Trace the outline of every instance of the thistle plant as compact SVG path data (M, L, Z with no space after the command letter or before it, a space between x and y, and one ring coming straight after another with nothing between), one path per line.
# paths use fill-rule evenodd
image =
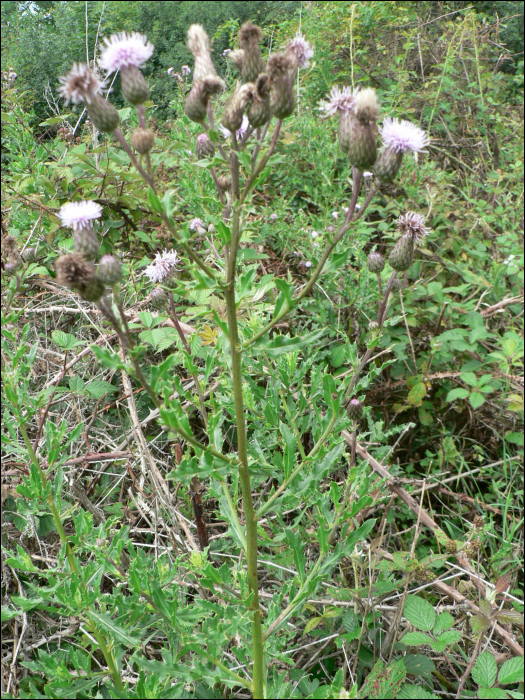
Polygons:
M418 126L388 118L379 127L380 103L373 88L334 87L324 108L327 117L339 115L337 140L352 169L352 193L349 202L338 202L345 216L334 216L317 264L306 263L308 278L301 290L285 280L272 279L273 307L266 317L243 318L243 300L255 287L254 270L245 272L239 259L257 187L278 167L275 152L284 120L292 116L297 102L294 87L298 69L306 67L314 52L301 33L265 61L261 55L262 31L250 22L240 28L239 47L228 55L240 73L228 96L211 58L209 37L199 24L188 29L188 47L194 58L190 87L185 99L185 115L202 129L196 138L195 154L215 183L214 221L209 226L198 216L182 227L174 220L172 192L160 192L151 156L155 151L155 135L148 127L145 105L150 90L141 68L155 49L141 34L119 34L108 38L97 66L110 75L119 71L123 96L136 109L139 125L127 140L119 128L119 113L102 94L104 83L92 67L77 64L61 81L61 93L69 102L84 104L95 127L115 138L144 182L153 215L160 219L171 235L173 249L158 251L141 275L150 287L146 301L177 329L184 366L194 381L195 395L185 391L174 371L175 354L156 366L148 365L127 316L123 301L127 278L116 255L99 256L100 244L93 223L103 215L103 207L94 201L69 202L60 209L61 222L73 229L74 251L56 259L56 282L95 304L119 338L121 354L92 347L101 363L124 372L141 385L164 426L183 446L183 454L173 474L175 481L186 484L196 477L208 477L220 484L238 546L248 568L243 590L236 602L241 618L250 620L249 634L244 628L241 635L249 665L242 676L220 659L221 649L207 650L204 642L187 646L187 653L200 654L225 683L247 687L256 698L268 697L268 649L272 638L305 601L327 572L371 530L374 520L349 530L346 511L355 478L357 433L364 409L358 386L387 317L389 299L399 277L413 263L416 247L428 232L423 215L409 211L398 219L399 238L387 258L392 270L383 291L382 273L388 264L378 251L368 255L367 268L378 281L378 315L370 324L373 341L348 376L336 381L330 374L322 377L326 405L308 452L289 408L287 395L282 402L290 424L280 427L291 460L286 472L255 503L254 494L268 465L247 435L255 430L248 415L251 400L247 382L251 366L268 367L275 377L284 369L278 362L320 339L322 330L300 337L279 336L277 326L310 294L330 261L333 269L345 261L332 255L338 247L352 247L352 232L382 184L396 177L405 151L421 152L429 140ZM298 477L333 450L340 431L350 426L353 442L345 494L320 529L318 559L308 572L303 571L298 586L290 589L286 608L268 618L261 605L259 553L261 545L260 519L298 485ZM211 309L219 338L204 369L198 365L178 317L175 299L185 299L202 289L213 294L216 300ZM221 407L209 386L214 364L225 370L230 399ZM105 645L94 614L91 623L119 691L123 687L117 670L122 658ZM363 173L372 169L376 183L359 203ZM196 432L180 399L185 396L200 418L200 432ZM235 428L230 450L222 434L222 425L230 420ZM167 614L146 589L140 592L161 617ZM196 566L203 566L209 582L215 567L200 558ZM68 551L72 572L77 565L74 552ZM237 509L237 483L243 508ZM377 142L378 130L384 142L381 148Z

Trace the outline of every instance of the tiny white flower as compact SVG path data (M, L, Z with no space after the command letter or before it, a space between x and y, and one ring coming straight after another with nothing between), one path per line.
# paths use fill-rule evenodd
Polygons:
M336 211L333 211L332 214L332 218L337 219L338 219L339 215L340 214Z
M310 268L312 265L313 264L309 261L308 261L306 262L305 263L305 267Z
M366 178L373 177L373 172L368 171L364 171L362 174L362 176Z
M312 230L311 234L312 238L314 238L318 236L318 232L314 230Z

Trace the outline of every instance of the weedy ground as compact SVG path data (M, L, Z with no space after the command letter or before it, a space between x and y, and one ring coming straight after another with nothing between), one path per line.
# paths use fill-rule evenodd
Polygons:
M424 212L433 231L408 274L408 287L396 294L376 354L391 361L364 391L365 416L359 425L361 497L372 496L364 508L355 506L356 524L375 516L378 526L327 578L282 631L271 673L274 697L330 697L338 670L346 687L359 684L361 697L385 697L409 679L398 697L454 697L461 675L470 670L465 689L473 696L510 697L505 688L519 680L506 663L519 655L523 628L501 618L495 633L495 609L522 610L523 508L523 237L522 72L502 73L492 51L496 27L469 14L442 18L422 26L401 6L387 33L365 7L351 14L346 3L328 3L304 12L301 27L317 51L314 66L299 78L299 111L286 122L277 152L283 158L257 193L242 244L242 264L257 269L260 291L245 302L245 319L263 317L271 300L266 286L271 274L303 285L320 253L319 239L342 216L351 191L348 165L337 148L334 124L321 119L317 105L334 84L366 83L378 89L383 111L423 123L433 141L419 163L406 158L401 177L376 197L347 245L353 250L345 266L323 276L303 306L276 331L297 335L324 328L323 343L279 360L280 377L267 377L263 361L247 375L245 400L251 420L250 440L260 440L266 424L285 419L278 393L289 380L288 410L293 412L300 381L310 399L299 421L315 423L320 374L344 375L356 353L363 354L378 297L375 278L366 272L366 257L371 250L387 253L393 240L396 218L407 210ZM243 585L237 545L218 483L202 481L204 514L210 545L208 557L219 578L215 582L198 552L184 556L170 532L197 542L191 493L179 487L168 497L147 478L151 457L167 485L180 458L180 443L157 424L146 395L117 370L101 369L88 347L116 343L94 307L54 284L51 274L56 256L72 246L66 230L59 228L56 212L64 198L85 197L96 187L97 200L111 212L101 228L103 253L119 253L128 269L124 303L133 326L154 362L179 350L177 334L143 303L150 290L140 272L157 251L174 246L169 234L148 210L144 189L135 173L112 177L125 159L110 140L95 141L88 125L77 132L80 142L58 128L77 123L73 116L31 127L31 109L24 96L5 91L3 111L7 113L3 142L10 159L3 178L2 230L23 245L37 245L37 259L20 282L3 279L3 300L10 284L18 284L5 329L5 343L37 348L27 367L30 394L56 387L29 427L29 438L38 443L48 422L56 425L62 443L82 424L63 467L61 499L70 509L68 535L115 518L122 530L110 532L131 554L138 579L155 569L161 585L177 586L182 624L202 626L212 638L212 614L227 617L228 603L216 591ZM58 539L48 512L27 501L17 488L31 474L23 450L11 444L2 453L3 548L7 561L3 569L2 597L8 611L2 634L2 683L19 697L67 697L59 682L43 695L43 683L71 662L86 677L82 620L45 605L46 591L58 583L40 574L57 566ZM292 598L298 563L306 567L317 554L316 513L306 486L303 499L260 521L260 577L266 612ZM172 119L156 123L157 181L175 190L176 219L181 225L198 216L207 224L214 214L213 181L197 167L193 146L199 128L182 115L183 93L170 104ZM219 334L212 311L224 316L221 300L201 291L176 302L181 320L196 330L190 349L201 367ZM125 675L141 697L173 697L160 663L165 638L141 639L145 661L136 670L128 646ZM177 691L188 697L230 697L228 687L209 678L186 678ZM466 570L451 559L437 532L464 549L471 568L495 595L488 606ZM108 568L99 581L99 592L106 600L125 598ZM320 490L345 488L347 462L344 457ZM229 662L246 663L241 639L233 633L225 655ZM389 468L393 482L365 469L365 453ZM43 602L16 616L8 612L30 595L40 594ZM219 370L213 376L211 395L220 398L228 380ZM257 481L256 501L276 486L268 476ZM222 426L231 450L235 449L234 419ZM471 670L468 663L483 634L481 661ZM95 697L95 683L74 689L78 697ZM126 129L136 125L129 107L120 113ZM195 434L203 430L197 412L189 412ZM386 14L394 3L365 3ZM6 410L3 432L17 435ZM298 541L283 538L284 527L293 527ZM277 28L275 41L293 31L289 26ZM140 610L128 611L140 629ZM311 447L306 429L303 448Z

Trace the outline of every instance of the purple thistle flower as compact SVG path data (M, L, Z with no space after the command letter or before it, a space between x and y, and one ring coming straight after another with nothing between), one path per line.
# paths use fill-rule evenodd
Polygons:
M154 46L148 41L146 37L136 32L130 34L123 32L104 39L106 46L98 62L101 68L111 73L125 67L133 66L138 68L150 58L154 50Z
M250 126L248 118L245 114L243 118L242 124L236 132L236 136L238 140L242 139L248 128ZM219 126L220 130L224 136L229 137L232 132L222 125Z
M430 140L426 133L418 126L406 120L399 121L397 118L390 118L388 117L384 119L382 127L378 128L385 146L392 149L398 153L404 153L410 150L414 152L421 151L429 144Z
M270 216L270 220L274 221L278 219L278 214L274 212Z
M72 202L64 204L61 208L58 215L64 225L72 228L76 231L93 227L91 221L100 217L102 213L102 207L97 203L93 201L82 201L80 202Z
M430 229L425 226L425 216L412 212L407 212L399 217L397 222L398 230L403 236L410 236L415 244L420 244L426 236L430 233Z
M177 269L177 265L179 258L175 250L169 251L165 250L162 254L160 252L156 254L154 261L146 267L142 274L143 276L147 276L151 282L159 283L171 274L172 271Z
M304 263L306 268L310 268L312 266L312 262L308 261Z
M71 102L75 104L82 102L89 103L98 91L104 84L90 67L85 64L77 64L75 63L67 75L61 77L60 80L59 94L66 99L67 102Z
M335 86L331 89L329 101L321 103L320 109L325 112L327 117L335 114L339 111L348 112L353 110L355 106L356 97L358 90L353 91L348 87L340 88Z
M181 69L181 75L185 77L189 76L191 74L191 70L189 66L187 65L183 65Z
M189 229L193 231L198 229L199 227L204 228L204 223L201 218L196 217L191 220L189 224Z
M302 68L308 67L309 63L309 59L313 57L314 52L309 43L299 31L295 36L293 40L289 41L287 49L290 52L296 57L298 65Z

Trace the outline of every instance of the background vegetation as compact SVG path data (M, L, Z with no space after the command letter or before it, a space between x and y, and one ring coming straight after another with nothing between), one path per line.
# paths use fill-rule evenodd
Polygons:
M409 287L395 295L386 330L375 342L385 366L362 381L359 393L366 407L358 439L428 511L447 536L459 546L478 541L471 562L481 577L514 597L495 601L522 612L523 502L523 234L523 3L513 2L2 2L2 165L2 235L14 236L20 248L37 245L37 259L19 279L3 278L3 342L2 367L18 374L33 414L27 432L48 460L51 449L58 449L62 482L55 480L79 547L94 551L100 538L127 571L137 590L174 588L180 627L220 641L216 618L228 619L228 604L216 592L243 588L238 548L218 481L203 479L203 498L211 539L208 561L178 552L166 535L177 517L157 502L135 444L137 420L160 472L172 484L179 443L152 420L147 395L123 380L119 371L102 369L88 348L109 330L91 308L52 283L54 260L73 246L69 231L61 228L56 214L63 202L96 196L107 214L99 228L103 252L120 254L127 267L126 303L154 361L180 351L176 335L143 312L148 288L140 272L157 251L174 246L169 233L149 210L147 195L134 172L116 177L125 161L112 140L94 132L81 108L66 107L57 97L58 78L76 61L92 60L102 37L121 30L145 32L157 49L144 71L152 89L148 109L156 124L156 178L176 191L175 219L183 227L195 216L210 224L217 211L211 178L197 167L193 144L200 129L183 115L185 85L167 73L192 63L184 38L191 22L201 22L213 39L213 60L224 79L233 82L223 51L233 48L239 25L248 18L263 26L265 56L301 29L316 51L309 69L300 74L298 110L285 124L278 152L282 159L259 189L243 254L247 269L254 267L263 291L246 304L247 319L263 316L270 298L263 293L270 274L303 285L320 254L317 242L349 203L349 165L337 147L334 123L320 119L319 104L335 85L367 85L377 89L383 112L419 123L433 138L426 156L404 162L401 177L374 199L350 241L345 264L325 276L282 330L296 336L323 328L323 339L300 353L283 356L280 377L267 378L261 365L246 381L246 403L253 416L253 444L297 409L292 401L284 410L278 397L283 386L305 384L307 400L296 419L313 432L324 400L321 375L343 376L370 341L368 322L377 300L376 281L365 270L369 251L388 252L394 239L395 219L408 209L424 213L433 232L409 272ZM463 608L432 585L436 575L478 605L481 593L445 557L433 533L358 460L355 521L377 517L375 529L318 586L276 639L270 665L271 697L337 697L343 682L362 697L453 697L485 623L473 624ZM14 697L115 697L98 672L103 659L89 659L81 621L49 597L60 588L58 537L45 506L30 494L27 454L13 416L12 399L3 395L3 601L2 684ZM179 645L175 637L159 634L152 610L129 603L109 569L94 574L101 608L113 620L131 690L139 697L230 697L226 679L196 664L193 672L164 652ZM309 482L260 527L268 545L261 555L269 614L294 594L294 575L316 552L316 512L305 505L314 490L343 489L347 463L342 452L318 486ZM519 664L514 668L523 629L502 622L517 649L491 632L464 689L472 697L519 697ZM206 364L206 347L216 341L220 301L203 292L177 303L182 320L200 331L194 350L201 367ZM244 665L242 631L232 623L224 633L229 660ZM127 130L136 125L115 81L112 99ZM188 522L194 519L189 491L181 486L173 505ZM123 453L121 459L86 461L86 454ZM215 390L218 402L228 377L218 368ZM442 630L459 633L443 648L435 641ZM256 482L262 495L274 486L267 473ZM403 642L405 631L433 636ZM416 613L399 605L414 594ZM284 470L283 455L275 449L275 470ZM235 443L233 427L224 425L223 431ZM127 397L133 392L136 416Z

